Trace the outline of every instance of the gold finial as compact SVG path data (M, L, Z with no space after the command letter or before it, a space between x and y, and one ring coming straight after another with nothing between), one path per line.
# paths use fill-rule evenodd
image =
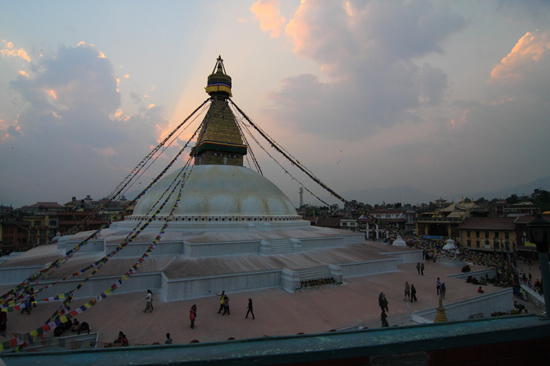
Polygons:
M231 89L232 85L232 81L230 76L226 74L226 73L221 55L219 55L216 61L212 74L208 76L207 86L205 89L206 92L211 95L214 93L217 95L226 96L232 96Z

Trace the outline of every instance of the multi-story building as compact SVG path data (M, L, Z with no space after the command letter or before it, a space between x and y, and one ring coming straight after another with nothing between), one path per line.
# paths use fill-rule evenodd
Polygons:
M58 230L58 212L66 208L56 202L38 202L29 206L23 206L21 210L25 213L21 218L24 221L29 223L28 240L30 247L47 244L51 242L51 240L56 234Z
M515 229L516 234L517 250L521 256L530 257L537 258L536 247L535 243L530 243L527 237L527 226L536 216L522 216L514 219ZM550 222L550 215L546 214L543 214L543 218Z
M459 235L458 228L467 219L474 217L486 217L490 214L487 209L479 206L472 202L463 202L457 203L452 203L446 207L440 209L433 212L424 212L418 215L416 219L416 234L423 236L438 236L444 238L455 238Z
M78 227L78 231L91 230L96 230L101 228L108 224L110 220L107 218L99 218L97 214L92 211L71 211L67 212L58 212L59 226L59 231L61 235L67 234L69 231L75 227ZM83 227L79 227L80 224ZM92 218L88 217L92 216ZM88 219L85 221L83 220Z
M4 255L16 251L25 251L30 248L28 238L29 229L30 223L20 219L14 214L12 209L8 210L2 210L2 214L0 216L0 254Z
M458 246L469 248L474 250L500 252L515 251L517 247L515 218L475 217L465 220L458 228L458 235L455 241Z
M33 215L26 215L22 217L22 220L29 223L29 243L31 247L47 244L51 242L51 240L56 234L58 230L58 220L57 213L53 213L49 214L45 213L38 213Z
M359 224L357 219L351 218L344 218L340 219L340 227L341 229L345 229L353 231L359 231Z
M532 216L541 213L541 209L530 202L522 202L513 204L509 204L503 200L495 203L495 211L497 216L502 217L509 217Z
M411 215L407 210L397 209L380 209L366 212L367 215L373 217L379 221L390 225L392 228L404 231L412 230L411 225L414 215L414 214ZM370 220L363 216L357 220L358 222L359 230L365 232L365 238L373 240L380 239L384 239L388 237L389 233L387 230L382 228L378 225L370 223Z

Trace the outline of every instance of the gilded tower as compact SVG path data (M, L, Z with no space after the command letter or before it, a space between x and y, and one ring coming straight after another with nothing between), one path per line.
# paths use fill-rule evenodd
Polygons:
M208 76L207 83L205 90L211 97L211 105L205 117L195 146L190 154L195 158L195 165L226 165L243 166L243 158L247 153L247 147L244 143L234 115L229 106L228 102L228 98L232 96L231 91L232 82L230 76L226 74L221 55L217 60L212 74Z

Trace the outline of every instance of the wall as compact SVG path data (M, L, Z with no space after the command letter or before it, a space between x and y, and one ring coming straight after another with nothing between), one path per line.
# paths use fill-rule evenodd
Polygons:
M443 304L448 321L459 321L466 320L473 315L483 314L483 318L491 318L491 313L496 311L501 312L509 312L514 307L513 300L513 292L512 288L506 288L497 292L489 294L477 294L474 286L472 286L472 294L476 294L472 298L460 301L450 304ZM434 321L438 308L434 308L416 312L412 316L412 320L419 323L430 322Z

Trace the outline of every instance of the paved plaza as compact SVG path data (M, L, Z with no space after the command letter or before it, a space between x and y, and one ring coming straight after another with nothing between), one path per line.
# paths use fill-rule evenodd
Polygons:
M446 284L447 292L443 305L493 293L502 289L491 285L484 287L485 294L477 294L477 286L448 276L461 273L461 267L428 262L423 276L417 274L416 263L399 264L397 272L344 279L344 285L327 285L310 289L297 293L289 293L281 289L271 289L234 293L229 293L231 315L217 314L220 299L214 293L209 297L188 300L165 302L155 297L153 313L144 313L146 292L111 295L78 317L79 321L89 322L93 332L99 332L99 346L115 340L119 331L123 331L127 336L131 345L163 343L167 332L171 333L175 344L197 340L202 343L224 341L230 338L241 339L271 336L319 333L362 326L371 328L380 326L380 309L378 305L378 295L383 290L389 302L388 320L391 326L405 324L410 321L409 313L439 306L435 283L438 276ZM14 333L25 333L42 325L61 303L41 303L28 315L15 312L9 313L7 337ZM410 303L403 300L405 280L416 286L418 302ZM197 317L194 329L190 329L189 310L193 304L197 304ZM245 319L249 297L253 300L256 319ZM72 307L79 306L90 299L73 301ZM483 268L472 265L472 272ZM528 305L532 313L540 310ZM9 339L0 335L0 341L4 342ZM49 332L46 337L53 337L53 332ZM538 268L535 263L532 272Z

